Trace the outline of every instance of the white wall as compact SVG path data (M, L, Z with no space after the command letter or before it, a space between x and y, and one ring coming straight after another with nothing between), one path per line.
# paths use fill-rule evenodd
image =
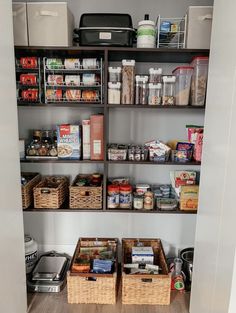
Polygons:
M14 58L12 24L11 2L7 0L1 0L0 5L1 35L0 46L0 95L1 103L0 126L0 140L1 144L0 153L0 171L1 175L0 198L0 275L1 279L0 290L0 312L9 313L26 313L26 290L25 281L24 258L23 218L21 206L20 181L20 169L18 155L18 132L17 121L16 92L14 68Z
M217 0L214 7L213 30L212 36L206 117L205 116L206 126L204 138L204 144L200 198L200 207L197 219L194 271L191 306L190 313L229 313L229 305L231 297L231 313L235 303L235 295L236 291L234 271L235 265L235 247L236 243L235 228L236 213L235 206L235 178L236 174L235 157L236 149L235 142L236 126L235 122L236 116L236 42L229 40L228 30L222 26L222 21L227 20L231 38L236 37L236 26L234 22L236 7L236 2L232 0L227 1L227 6L225 0Z

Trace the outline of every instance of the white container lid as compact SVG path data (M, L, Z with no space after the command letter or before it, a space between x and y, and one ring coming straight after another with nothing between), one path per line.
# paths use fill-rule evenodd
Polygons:
M162 88L162 84L160 83L154 84L156 83L149 83L149 89L161 89Z
M139 22L138 25L139 26L145 26L146 25L151 26L155 26L155 22L154 22L150 20L143 20Z
M126 59L122 60L122 66L135 66L135 60L124 60Z
M142 189L146 189L150 188L150 185L148 184L143 184L139 183L141 184L136 184L136 189L140 189L138 188Z
M176 81L176 77L174 76L163 76L163 82L175 83Z
M153 74L162 75L162 71L163 73L162 68L150 68L149 70L149 74Z
M112 82L108 82L108 85L109 89L120 89L121 87L121 83L119 82L114 83Z
M121 67L108 67L108 71L112 73L121 73Z
M136 75L135 80L136 78L136 82L140 82L147 83L148 81L148 76L144 75L146 76Z

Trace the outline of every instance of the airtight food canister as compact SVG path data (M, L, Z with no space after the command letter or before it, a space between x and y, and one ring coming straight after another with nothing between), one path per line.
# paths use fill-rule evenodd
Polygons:
M24 241L25 243L25 258L26 274L30 273L34 267L38 257L38 249L36 241L30 236L29 235L25 235Z

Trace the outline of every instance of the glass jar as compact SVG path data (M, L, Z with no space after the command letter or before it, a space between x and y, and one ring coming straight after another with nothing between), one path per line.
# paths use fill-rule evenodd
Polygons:
M139 193L134 193L133 198L133 209L140 210L142 210L143 209L144 201L143 195L137 194Z
M121 103L124 104L134 104L134 92L135 72L135 60L122 60L122 84Z
M121 67L108 67L109 81L110 82L114 83L121 82Z
M34 130L33 133L33 137L32 141L28 147L27 150L27 155L30 156L38 156L39 154L39 150L41 147L41 134L42 134L40 130Z
M102 175L98 173L94 173L92 176L90 184L93 186L100 187L102 183Z
M111 104L120 104L121 94L121 83L119 82L115 83L109 82L108 85L108 103Z
M144 193L144 209L147 210L152 210L154 207L154 196L153 192L149 191L148 191Z
M149 83L148 104L151 105L161 105L161 103L162 97L161 99L162 84L160 83L155 84L153 83Z
M149 71L149 82L151 83L158 84L156 83L161 83L162 79L162 68L150 68Z
M50 135L51 135L51 131L50 130L47 130L43 131L42 135L41 146L38 151L40 156L45 156L49 155L50 148L52 143Z
M147 90L148 85L147 84L148 80L148 76L144 76L136 75L135 79L136 79L135 97L135 104L139 104L143 105L147 104L148 98L148 88Z
M108 209L112 209L119 208L119 193L120 189L118 185L109 185L108 188L107 205Z
M132 202L132 186L129 184L123 184L125 185L120 185L120 208L129 209L131 208Z
M162 105L174 105L175 103L175 87L176 77L172 75L170 76L163 76L163 88L162 101Z

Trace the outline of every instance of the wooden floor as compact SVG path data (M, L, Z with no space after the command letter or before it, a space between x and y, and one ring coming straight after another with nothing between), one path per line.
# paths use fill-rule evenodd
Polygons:
M190 294L186 293L172 292L171 299L171 304L168 306L136 305L121 305L121 296L119 291L118 300L116 305L104 305L88 304L90 305L82 304L67 304L66 286L61 293L57 294L43 294L37 293L28 295L28 312L31 313L189 313L189 302Z

